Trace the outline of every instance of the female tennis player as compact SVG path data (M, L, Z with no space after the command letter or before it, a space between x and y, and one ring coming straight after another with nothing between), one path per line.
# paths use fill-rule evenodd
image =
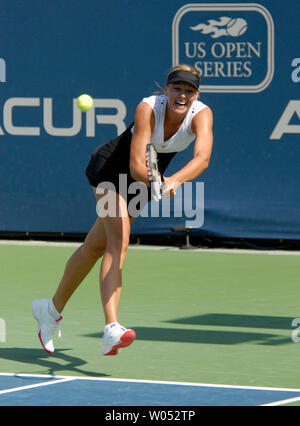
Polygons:
M109 195L109 199L114 201L116 209L113 213L104 214L100 211L94 224L83 243L72 256L67 263L63 277L53 298L32 301L32 312L38 323L38 335L45 350L50 353L54 352L53 339L55 331L62 318L61 314L68 300L96 263L98 259L102 257L100 273L100 290L105 318L105 325L102 346L102 355L116 355L119 349L130 345L136 339L134 330L126 329L119 324L117 315L122 286L122 271L130 238L130 226L134 218L127 207L134 195L120 191L119 175L126 175L128 188L130 184L136 181L146 184L150 199L151 193L151 173L146 156L146 146L150 143L156 148L160 173L164 182L163 196L173 197L178 186L199 176L209 165L213 140L213 116L210 108L198 100L200 77L196 69L186 65L177 65L170 70L164 89L164 94L145 97L137 107L134 122L126 131L116 138L96 148L85 172L101 211L101 200ZM188 147L194 141L193 157L184 167L171 176L163 176L166 169L174 154ZM111 182L113 189L101 189L102 182ZM141 205L140 210L145 206Z

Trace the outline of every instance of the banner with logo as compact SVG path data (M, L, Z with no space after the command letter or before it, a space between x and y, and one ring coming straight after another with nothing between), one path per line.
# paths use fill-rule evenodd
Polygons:
M195 66L201 74L200 100L209 106L214 114L214 148L209 168L195 180L182 186L174 199L150 203L132 225L132 234L168 234L175 225L186 225L200 235L246 238L300 239L300 194L298 190L300 163L300 28L299 24L300 6L299 0L247 2L185 2L181 0L151 0L69 1L27 0L24 4L16 0L3 0L0 31L0 108L0 232L87 233L97 216L95 199L84 173L94 148L124 131L133 120L136 107L143 97L151 95L164 85L169 68L179 62ZM166 175L174 173L193 157L193 145L173 158ZM89 93L94 99L94 106L88 113L77 109L76 98L83 93Z

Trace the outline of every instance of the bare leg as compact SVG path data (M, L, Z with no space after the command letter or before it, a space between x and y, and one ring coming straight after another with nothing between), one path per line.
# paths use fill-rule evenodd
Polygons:
M99 258L106 252L105 260L103 259L100 271L100 289L106 324L113 322L117 320L117 313L122 287L122 281L121 270L126 256L126 252L129 241L130 227L130 223L133 219L128 219L127 208L124 199L116 194L117 197L121 199L119 209L121 209L125 217L109 218L98 218L88 234L83 244L75 252L68 261L63 276L56 292L52 300L57 311L61 313L69 299L93 267ZM107 250L107 231L110 236L109 240L110 244ZM99 199L94 187L95 199ZM116 239L116 244L112 241Z
M130 234L130 220L128 215L127 206L124 199L118 194L112 192L111 196L116 200L117 210L114 215L107 216L102 219L106 233L106 246L102 261L100 273L100 289L106 324L108 324L118 320L117 316L118 306L122 287L122 269L126 256ZM96 195L96 199L100 200L101 196Z
M63 277L55 294L52 300L57 311L61 313L65 305L69 299L83 280L86 277L97 261L103 254L106 246L106 239L105 230L103 222L100 218L98 218L86 238L84 243L79 247L67 262Z

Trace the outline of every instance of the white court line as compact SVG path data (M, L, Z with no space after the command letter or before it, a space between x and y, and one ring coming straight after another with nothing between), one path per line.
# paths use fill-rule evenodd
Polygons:
M63 242L33 241L12 240L0 240L0 245L7 245L28 246L43 246L64 247L77 247L81 245L83 243L69 242Z
M28 374L0 373L0 376L7 376L28 377L51 378L55 378L65 380L77 380L111 382L141 383L174 385L179 386L209 387L216 388L240 389L247 390L251 390L272 391L277 392L281 391L290 392L300 392L300 388L285 388L265 387L253 386L237 385L217 384L186 382L167 381L151 380L132 379L122 378L108 378L96 377L74 376L58 376L44 375Z
M286 399L280 401L272 402L274 403L263 404L260 406L278 406L286 404L295 402L300 401L300 396L297 397Z
M201 248L190 250L182 250L178 247L166 246L134 245L130 245L128 249L139 250L150 250L175 251L183 253L204 253L214 253L253 254L276 255L300 255L300 251L271 250L241 249L214 248ZM36 241L0 240L0 245L34 246L65 247L78 247L83 243L69 242L58 242Z
M63 379L47 381L42 383L35 384L23 386L2 390L0 391L0 395L16 392L24 390L36 388L40 387L47 386L64 382L72 381L76 379L73 378L61 378ZM17 375L19 377L22 377L22 375ZM25 377L32 377L29 375ZM17 376L15 375L13 375L13 376ZM5 374L0 374L3 375ZM41 377L43 376L38 376Z

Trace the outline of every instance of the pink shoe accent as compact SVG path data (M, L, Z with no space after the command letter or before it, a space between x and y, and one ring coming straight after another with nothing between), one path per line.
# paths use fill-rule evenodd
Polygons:
M105 356L113 356L118 354L118 350L116 349L112 349L111 351L105 354Z
M128 346L133 343L134 339L135 341L136 334L134 330L128 330L121 336L120 341L120 343L116 345L115 345L111 348L114 349L124 348Z
M41 330L39 330L38 336L41 343L44 349L47 353L52 354L55 352L53 351L54 352L47 350L42 341L41 336Z
M128 346L132 344L135 339L136 335L135 331L133 330L128 330L121 336L120 341L120 343L116 345L113 346L110 352L106 353L105 356L112 355L117 355L118 353L118 349L127 347Z

